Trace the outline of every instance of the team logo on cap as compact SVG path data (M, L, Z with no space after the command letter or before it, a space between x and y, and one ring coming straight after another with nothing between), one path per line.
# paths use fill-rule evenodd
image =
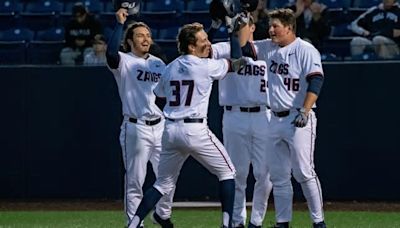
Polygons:
M133 3L127 2L122 2L121 5L121 7L126 8L134 8L136 6L136 2L131 2Z

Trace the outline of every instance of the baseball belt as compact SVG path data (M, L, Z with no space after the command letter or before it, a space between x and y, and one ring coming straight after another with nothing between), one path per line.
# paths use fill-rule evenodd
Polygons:
M250 113L255 112L259 112L261 111L261 107L260 106L256 106L254 107L239 107L239 110L242 112L248 112ZM225 106L225 110L230 111L234 108L231 106Z
M149 126L152 126L157 124L161 122L161 116L160 118L153 120L143 120L143 123ZM133 123L137 123L138 121L138 119L131 117L130 116L129 121Z
M292 110L286 110L284 111L276 112L274 111L270 111L275 115L273 116L280 117L285 117L289 115L291 111L294 111ZM296 108L297 111L300 111L300 108ZM314 110L313 108L312 110Z
M182 122L187 123L203 123L204 119L202 118L186 118L182 120L184 121ZM165 118L168 120L172 122L179 121L179 120L169 118Z

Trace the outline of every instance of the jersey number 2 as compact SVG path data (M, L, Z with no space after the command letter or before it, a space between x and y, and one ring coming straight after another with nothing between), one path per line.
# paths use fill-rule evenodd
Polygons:
M172 90L172 95L176 98L173 102L173 100L169 101L169 106L180 106L181 102L181 86L186 86L188 87L186 100L185 102L185 106L190 106L192 98L194 86L194 80L185 80L179 81L174 80L170 81L170 87L174 87L176 88Z

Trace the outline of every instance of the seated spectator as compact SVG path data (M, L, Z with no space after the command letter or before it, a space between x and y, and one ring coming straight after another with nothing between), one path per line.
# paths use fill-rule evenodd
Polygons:
M356 59L358 58L370 50L379 58L384 59L391 59L396 57L400 54L399 52L400 20L400 8L396 1L397 0L382 0L382 3L369 9L350 24L352 31L361 36L354 37L350 43L352 56Z
M91 42L96 34L102 34L102 27L99 21L95 19L93 15L90 15L88 11L84 5L79 2L74 5L72 11L73 18L65 25L65 35L66 45L61 51L60 55L60 59L62 64L71 65L78 65L83 63L84 57L92 47L91 46Z
M251 12L251 14L254 20L255 30L253 33L254 40L260 40L264 39L269 38L269 31L268 33L269 27L269 21L267 13L267 0L258 0L258 5L255 11Z
M320 49L323 39L329 36L331 28L329 24L327 6L314 0L297 0L295 4L288 7L294 11L296 16L296 35L304 40L308 41L314 45L318 49Z
M107 45L106 40L104 36L100 34L96 34L92 42L92 49L85 55L84 60L84 65L106 65L106 53Z

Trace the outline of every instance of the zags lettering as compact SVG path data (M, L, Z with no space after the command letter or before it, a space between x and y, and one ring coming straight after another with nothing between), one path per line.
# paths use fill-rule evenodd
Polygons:
M142 81L158 82L160 78L161 74L160 73L152 72L147 71L137 70L137 80Z
M264 76L265 74L265 66L251 65L245 65L239 69L237 73L238 75L247 76Z
M272 60L271 62L270 69L269 67L270 72L271 72L275 74L288 75L288 72L289 64L283 63L278 64L278 63Z

